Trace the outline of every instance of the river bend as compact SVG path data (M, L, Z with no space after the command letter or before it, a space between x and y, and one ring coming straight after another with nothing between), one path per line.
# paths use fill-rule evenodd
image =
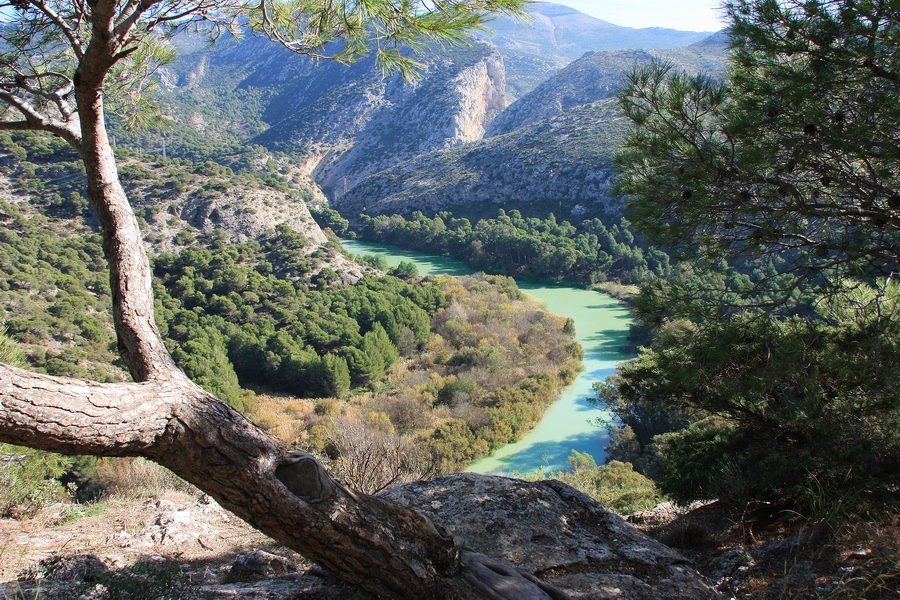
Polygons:
M608 432L595 424L598 418L607 418L608 414L590 405L587 400L592 394L592 384L609 376L617 363L630 357L622 352L631 322L627 307L605 294L568 286L539 284L525 281L516 281L521 290L544 301L551 313L571 318L575 324L577 338L585 350L584 368L575 381L564 389L560 396L547 410L539 424L519 441L507 445L469 466L468 471L489 474L525 473L543 468L558 470L567 466L567 459L573 449L591 454L601 465L604 459L603 447L608 443ZM342 242L345 248L357 255L382 256L391 267L405 261L414 263L422 275L465 275L475 272L466 263L444 256L406 250L388 245L355 240Z

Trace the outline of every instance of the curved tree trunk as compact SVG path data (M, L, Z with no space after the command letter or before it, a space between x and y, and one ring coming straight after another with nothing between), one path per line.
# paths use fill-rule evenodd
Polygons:
M411 508L374 497L353 493L332 479L310 455L286 450L281 443L189 380L173 363L154 321L151 271L136 219L120 182L104 124L103 79L121 50L109 47L102 13L94 21L94 36L73 79L82 134L76 145L86 168L89 196L100 218L112 289L114 322L120 351L136 383L106 384L40 375L0 364L0 441L69 454L146 457L166 467L215 498L223 506L263 532L377 596L389 598L503 598L519 600L567 597L561 592L483 556L466 551L461 541Z
M563 593L464 548L461 541L411 508L371 496L353 493L334 481L310 455L286 451L280 442L252 424L249 420L183 377L139 383L105 384L41 375L0 364L0 440L63 453L146 457L168 468L215 498L220 504L261 531L381 598L503 598L522 600L533 598L566 598Z

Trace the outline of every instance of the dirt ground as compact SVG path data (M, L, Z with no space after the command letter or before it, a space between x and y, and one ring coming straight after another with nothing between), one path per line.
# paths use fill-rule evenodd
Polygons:
M59 575L60 565L50 565L52 557L95 555L106 568L106 580L117 574L130 576L139 570L145 578L149 573L146 565L154 565L153 572L196 586L207 586L233 582L232 566L240 553L256 550L267 552L287 559L293 572L312 566L299 556L228 513L206 497L171 492L160 498L141 500L119 498L88 505L55 504L31 518L22 520L0 520L0 598L7 600L29 597L34 592L33 578L51 580ZM93 573L66 576L80 585L70 585L71 593L42 594L41 597L85 598L83 581L101 580Z

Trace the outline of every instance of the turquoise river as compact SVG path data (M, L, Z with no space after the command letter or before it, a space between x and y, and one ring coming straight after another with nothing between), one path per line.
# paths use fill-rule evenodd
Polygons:
M607 418L607 414L591 405L587 400L592 394L592 384L609 376L618 362L630 358L620 350L626 341L630 320L627 308L621 303L602 293L561 285L550 285L518 281L521 290L542 300L551 312L571 318L575 324L577 337L585 351L584 368L577 378L548 409L540 423L521 440L504 446L491 455L470 465L469 471L488 474L523 473L543 468L558 470L567 466L567 459L573 449L592 454L600 465L604 461L603 447L609 442L606 429L596 424L598 418ZM442 256L406 250L386 245L355 240L342 242L345 248L357 255L382 256L392 267L403 261L415 263L421 275L464 275L474 272L465 262Z

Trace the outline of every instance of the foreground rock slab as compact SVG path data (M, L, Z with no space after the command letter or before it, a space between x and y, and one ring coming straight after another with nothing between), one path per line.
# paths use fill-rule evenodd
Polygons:
M229 514L206 496L184 497L126 504L111 503L103 513L63 524L40 526L40 522L0 522L0 538L8 541L0 561L0 598L45 598L49 600L110 600L138 590L146 597L185 600L341 600L370 597L342 583L318 566L305 569L301 559ZM718 597L710 586L678 552L646 536L591 498L558 481L533 482L472 474L457 474L433 480L392 486L380 496L415 507L462 538L470 549L534 575L581 600L692 600Z
M693 600L719 597L713 588L680 553L650 538L588 496L561 482L553 480L530 482L507 478L464 473L439 478L429 481L396 485L382 492L379 496L412 506L454 532L473 550L510 564L562 589L574 597L586 600L621 599L647 600L674 599Z

